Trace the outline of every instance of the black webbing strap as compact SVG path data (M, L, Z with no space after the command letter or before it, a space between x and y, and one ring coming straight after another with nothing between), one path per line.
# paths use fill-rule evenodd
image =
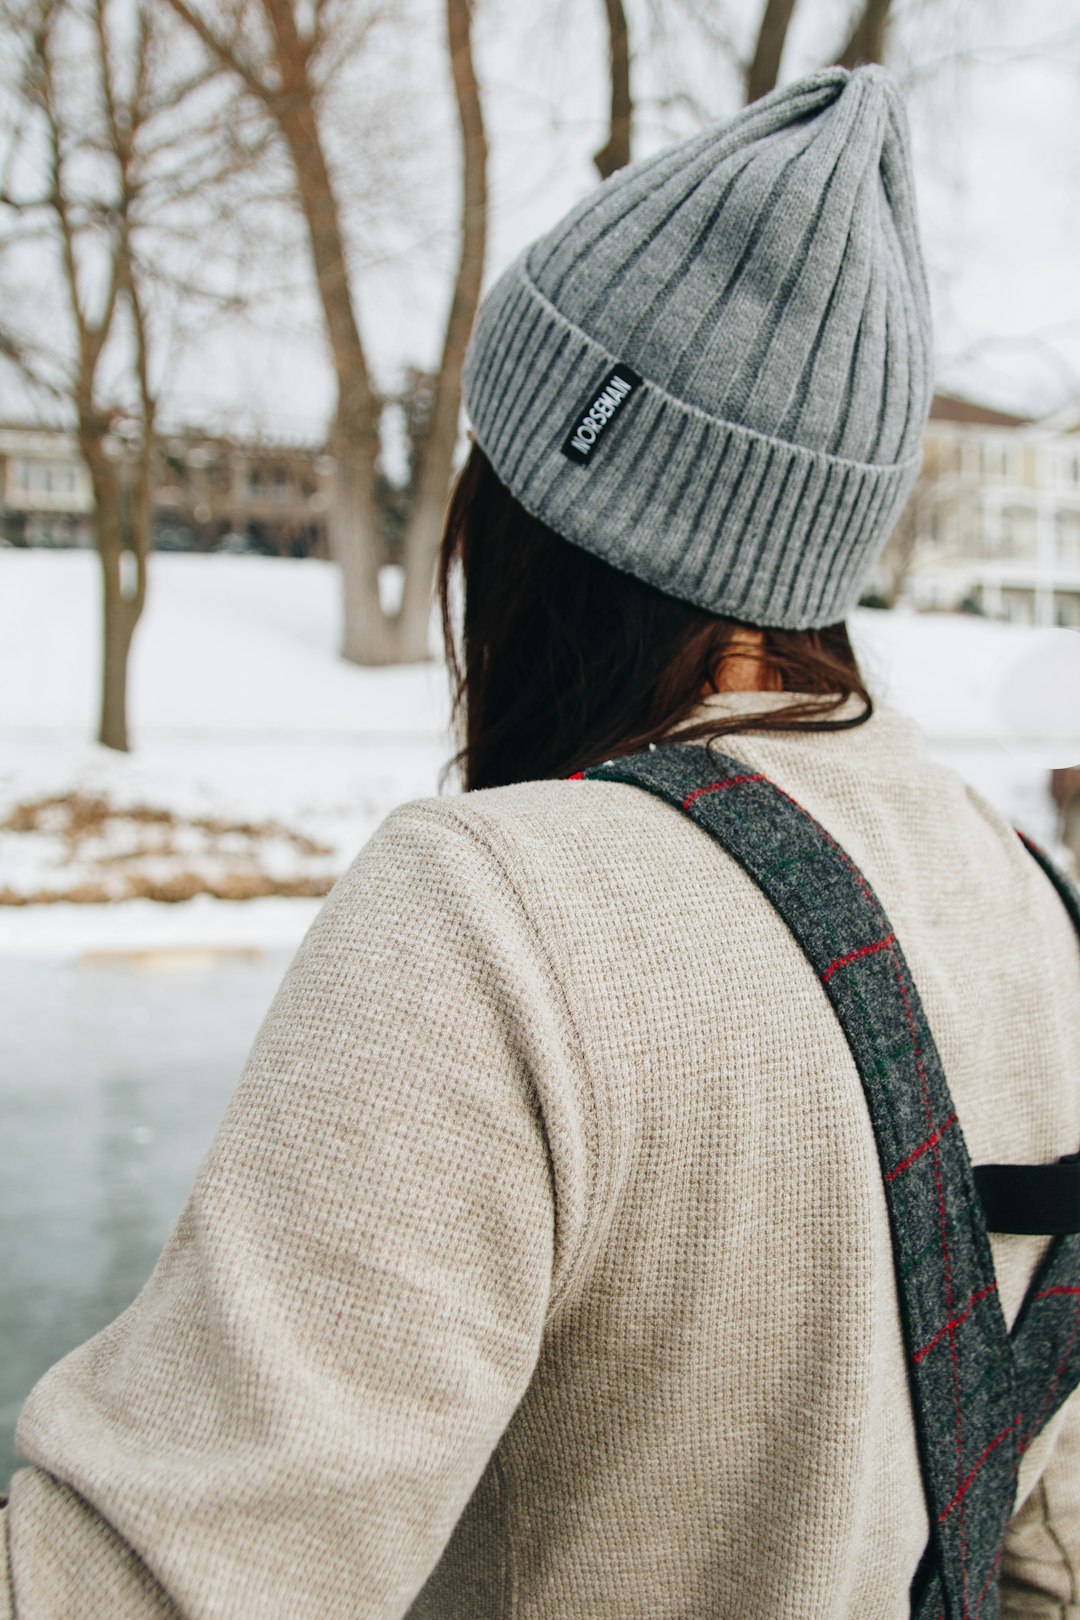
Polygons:
M984 1164L974 1167L974 1175L987 1227L990 1232L1033 1235L1059 1235L1080 1233L1080 1154L1073 1154L1051 1165Z
M1061 1236L1080 1234L1080 1152L1065 1156L1053 1165L986 1164L974 1167L974 1175L988 1230L997 1233ZM1060 897L1077 930L1080 934L1080 909L1075 888L1060 873L1042 849L1021 833L1021 841L1044 871Z

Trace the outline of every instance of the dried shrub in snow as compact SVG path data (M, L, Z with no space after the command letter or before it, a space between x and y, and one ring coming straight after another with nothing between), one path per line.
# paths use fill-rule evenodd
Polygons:
M318 897L328 892L338 874L330 865L334 850L278 822L235 821L147 805L118 806L104 796L72 792L18 802L0 822L0 850L18 870L18 881L0 885L0 905L66 902L92 905L139 898L176 903L201 894L242 901L265 896ZM19 860L11 862L12 842L17 839Z

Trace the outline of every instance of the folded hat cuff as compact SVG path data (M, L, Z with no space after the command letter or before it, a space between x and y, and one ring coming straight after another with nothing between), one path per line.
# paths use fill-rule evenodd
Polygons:
M501 481L526 510L554 531L619 569L710 612L753 624L795 629L819 627L841 620L851 610L917 476L921 456L886 467L855 462L779 440L707 415L644 378L602 426L584 461L572 459L564 450L593 388L599 394L616 365L634 367L633 354L611 354L558 311L530 279L524 254L502 276L482 303L465 367L465 404L478 441Z

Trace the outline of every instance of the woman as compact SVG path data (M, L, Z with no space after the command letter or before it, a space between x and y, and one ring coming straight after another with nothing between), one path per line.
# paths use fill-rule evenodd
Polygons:
M930 334L902 111L887 75L829 70L767 98L731 123L617 175L510 269L486 300L468 361L467 401L477 440L452 502L440 577L445 615L461 569L465 612L457 663L464 785L479 792L401 807L337 885L283 983L189 1202L149 1284L127 1314L46 1376L25 1407L7 1528L13 1613L20 1616L592 1617L904 1617L925 1551L946 1543L928 1511L894 1227L863 1075L821 979L840 985L852 957L909 962L920 1071L936 1049L975 1160L1051 1162L1080 1143L1073 1066L1080 1037L1080 952L1060 899L999 816L925 753L912 725L869 701L843 626L915 475L930 389ZM694 762L705 737L737 760L717 787L764 783L867 875L896 932L817 971L755 879L675 807L603 772L609 758ZM1009 1613L1080 1613L1080 1432L1074 1403L1024 1451L1002 1565L941 1603L958 1614ZM994 1238L992 1291L1011 1322L1047 1244L1040 1236ZM958 1370L972 1331L997 1304L978 1295L915 1353L920 1366ZM960 1125L947 1118L906 1159L937 1174ZM977 1537L966 1472L942 1519Z

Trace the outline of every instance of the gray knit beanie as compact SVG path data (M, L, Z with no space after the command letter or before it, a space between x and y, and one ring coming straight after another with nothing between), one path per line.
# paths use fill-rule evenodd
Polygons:
M917 474L932 385L929 305L916 222L905 113L895 83L882 68L826 69L765 97L728 122L618 172L512 264L482 302L466 363L464 399L477 439L500 479L527 510L559 534L628 573L714 613L762 626L806 628L837 622L853 607Z

